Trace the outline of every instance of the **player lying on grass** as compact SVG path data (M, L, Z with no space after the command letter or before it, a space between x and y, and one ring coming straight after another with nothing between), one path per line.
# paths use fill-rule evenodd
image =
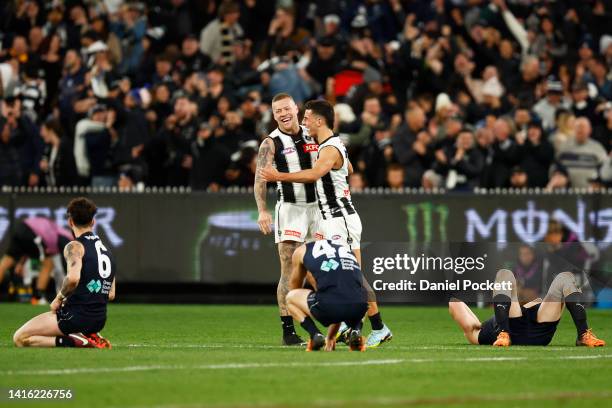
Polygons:
M368 310L367 295L363 283L364 279L357 260L348 247L337 245L328 240L320 240L299 246L294 252L292 261L293 269L290 281L290 291L287 296L287 304L290 313L310 335L306 351L315 351L325 347L325 351L334 351L336 342L336 334L341 322L346 322L349 328L348 343L351 350L365 351L365 340L361 334L362 319ZM324 326L329 327L326 340L312 319L318 320ZM303 284L306 278L314 290L304 289Z
M280 172L270 164L260 170L260 177L269 182L274 181L297 183L316 183L317 199L321 217L319 230L324 238L336 244L348 247L354 254L361 266L360 244L362 229L361 220L353 204L347 179L352 170L346 148L338 136L333 132L334 124L334 108L329 102L322 100L314 100L306 103L303 124L310 136L314 137L319 145L316 162L312 168L288 173ZM376 347L383 343L392 339L392 332L383 322L379 312L375 294L368 282L364 280L369 302L368 315L372 328L367 340L367 347ZM349 328L344 324L339 334L339 339L345 339Z
M465 303L455 299L449 300L449 311L454 320L458 323L468 341L472 344L479 345L491 345L501 347L506 347L512 345L537 345L544 346L549 344L555 333L565 305L570 313L577 329L576 346L599 347L606 345L604 341L596 337L588 326L587 321L586 311L581 301L581 289L577 286L573 272L562 272L555 277L544 299L536 299L522 306L518 302L516 282L515 275L509 270L503 269L497 272L496 282L509 282L512 290L501 290L493 292L494 316L482 324Z
M94 217L97 209L93 202L85 198L78 198L71 201L68 206L68 221L76 239L68 243L64 249L64 254L67 264L67 274L60 291L50 306L51 311L38 315L27 322L14 333L13 340L17 347L69 347L110 348L111 344L97 333L104 328L106 320L106 307L108 300L113 300L115 296L115 266L112 256L98 236L93 233Z

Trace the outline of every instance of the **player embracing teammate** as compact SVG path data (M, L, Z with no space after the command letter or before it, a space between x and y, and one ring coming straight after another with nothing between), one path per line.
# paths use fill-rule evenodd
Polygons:
M337 245L348 247L355 255L361 265L360 243L362 227L360 219L352 202L347 179L352 170L345 147L333 130L334 122L334 111L331 104L323 100L316 100L306 103L301 132L319 147L315 155L310 147L309 161L303 160L305 165L295 166L288 165L295 150L302 154L299 146L287 145L288 137L277 141L279 137L278 132L287 127L290 119L294 120L292 129L299 129L297 116L298 108L288 95L277 95L272 102L273 114L280 127L262 142L259 155L255 191L259 212L259 224L264 233L270 233L271 218L265 208L265 190L266 182L277 182L279 192L275 227L281 261L281 280L279 284L278 299L282 320L284 311L289 311L286 307L286 299L281 297L281 287L287 291L291 269L291 257L296 247L309 238L326 239ZM374 292L364 278L364 285L368 293L368 307L367 314L372 326L372 331L367 340L367 347L375 347L391 339L392 333L382 321L377 305ZM278 208L285 206L289 185L295 190L307 192L314 187L316 200L313 204L309 201L302 211L284 212ZM339 331L339 340L348 333L349 328L344 324ZM279 106L279 97L287 101L288 107ZM307 237L304 225L310 226L311 235ZM285 245L287 240L293 243L289 246ZM313 206L319 210L312 213ZM291 210L298 210L293 205ZM286 327L285 319L282 327ZM312 198L312 193L306 196Z

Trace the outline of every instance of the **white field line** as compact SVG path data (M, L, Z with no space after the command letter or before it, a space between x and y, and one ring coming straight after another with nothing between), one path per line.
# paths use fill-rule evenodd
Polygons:
M300 368L321 367L364 366L428 363L469 362L508 362L533 361L584 360L611 359L612 355L603 355L584 355L545 357L516 356L452 358L443 358L439 359L429 358L395 359L325 362L289 362L267 363L237 363L190 365L143 365L120 367L105 367L29 370L10 370L0 371L0 376L27 375L68 375L94 373L133 372L164 370L214 370L237 369L252 369L294 367Z
M266 345L262 344L258 345L240 344L153 344L146 343L140 344L117 344L113 343L113 348L157 348L162 349L166 348L173 349L189 348L214 349L274 349L295 350L299 348L277 345ZM472 345L442 346L397 346L385 344L379 348L387 350L463 350L486 351L490 351L492 347L476 347ZM544 346L540 347L520 346L514 346L515 349L523 351L563 351L574 350L576 347L566 347Z

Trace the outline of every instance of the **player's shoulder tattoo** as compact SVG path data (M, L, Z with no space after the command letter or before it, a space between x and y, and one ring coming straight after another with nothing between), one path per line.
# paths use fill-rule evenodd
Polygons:
M80 258L84 255L84 248L82 244L80 242L76 241L71 241L65 246L64 251L64 255L67 260L69 259Z
M274 148L273 143L271 138L267 137L262 142L259 149L257 160L257 167L265 167L273 161L274 153Z

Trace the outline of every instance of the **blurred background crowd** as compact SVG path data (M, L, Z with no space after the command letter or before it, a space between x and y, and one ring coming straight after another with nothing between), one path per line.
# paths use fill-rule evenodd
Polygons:
M356 171L349 179L355 192L366 187L418 187L465 191L476 188L535 187L545 189L601 187L612 183L612 34L612 2L608 0L228 0L166 0L152 1L102 0L7 0L0 3L0 186L184 186L215 191L228 186L253 186L258 143L276 126L269 110L273 94L286 91L300 104L321 96L336 104L335 130L346 144Z

